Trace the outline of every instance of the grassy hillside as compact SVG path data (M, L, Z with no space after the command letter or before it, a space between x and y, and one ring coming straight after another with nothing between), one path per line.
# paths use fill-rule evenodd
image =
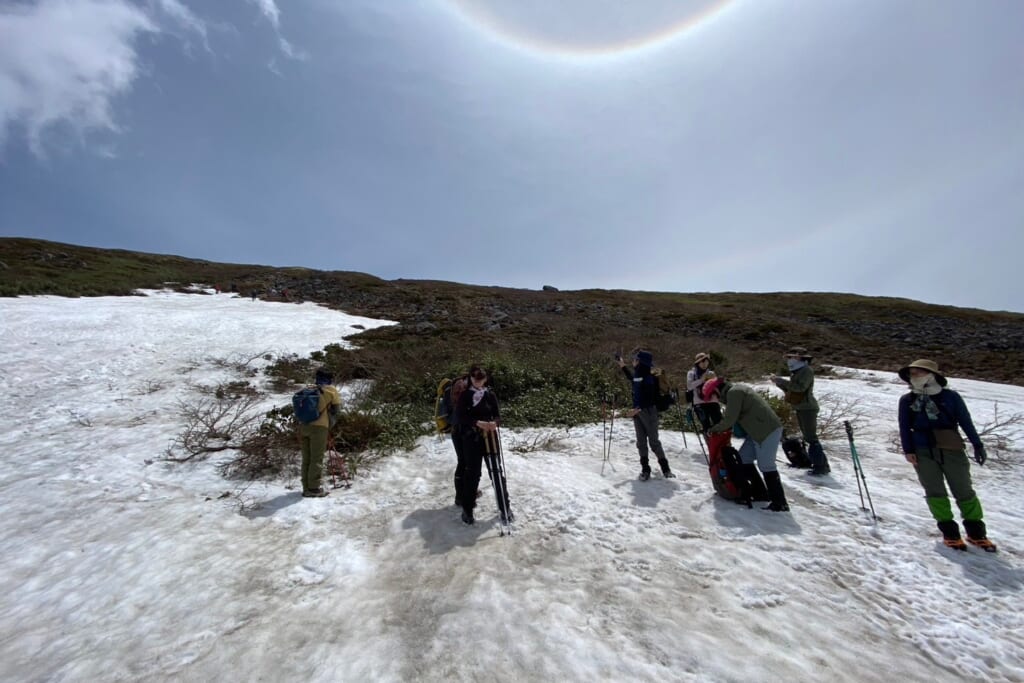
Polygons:
M933 305L904 299L821 293L662 293L613 290L547 291L475 286L424 280L385 280L361 273L216 263L179 257L90 248L21 238L0 238L0 296L39 294L82 296L130 294L135 288L201 282L273 299L311 300L354 313L398 320L402 325L360 334L360 353L337 360L353 376L422 376L427 383L440 368L453 368L479 356L498 357L555 369L583 361L609 364L612 351L643 344L653 349L658 363L681 377L697 350L713 351L720 370L739 379L779 370L781 355L791 345L804 345L816 354L816 362L892 370L917 357L934 357L949 374L1024 385L1024 315Z

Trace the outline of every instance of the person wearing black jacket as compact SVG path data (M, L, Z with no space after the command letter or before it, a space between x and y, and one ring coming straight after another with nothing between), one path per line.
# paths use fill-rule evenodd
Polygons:
M640 457L641 471L639 479L644 482L650 479L651 469L649 462L648 443L656 455L664 477L674 478L659 438L659 415L656 404L658 391L657 380L652 374L653 356L650 352L640 349L634 354L632 371L621 357L617 358L620 367L632 386L633 412L632 414L636 436L636 443Z
M467 524L475 524L474 511L484 458L486 454L485 432L496 432L500 423L500 413L498 401L490 387L487 373L477 364L469 368L469 383L456 401L456 426L461 444L459 452L456 479L460 488L458 496L463 509L461 520ZM507 488L502 480L502 489L505 493L505 510L509 510ZM512 521L510 512L508 521Z

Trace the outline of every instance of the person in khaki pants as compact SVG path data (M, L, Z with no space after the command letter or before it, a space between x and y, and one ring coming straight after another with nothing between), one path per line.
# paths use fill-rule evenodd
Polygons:
M910 391L899 399L898 411L901 444L907 461L914 466L930 511L943 535L945 546L966 551L966 544L961 537L959 527L954 518L946 487L947 482L960 511L968 542L990 552L995 552L997 548L988 538L981 504L972 486L970 465L959 429L963 430L973 446L974 458L979 466L985 463L986 453L965 403L959 393L947 388L947 380L940 372L936 362L926 359L920 359L899 370L899 376L909 384Z
M337 390L333 385L333 374L323 370L317 370L315 378L315 383L320 392L318 408L319 416L313 422L300 425L300 446L302 455L301 468L302 497L324 497L330 493L321 484L324 458L327 446L329 428L336 418L340 403L340 397Z

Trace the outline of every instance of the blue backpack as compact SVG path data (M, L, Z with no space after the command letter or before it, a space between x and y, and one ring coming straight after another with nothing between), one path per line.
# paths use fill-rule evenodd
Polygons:
M294 394L292 399L293 411L296 419L303 424L309 424L317 420L320 416L319 403L322 390L320 387L305 387Z

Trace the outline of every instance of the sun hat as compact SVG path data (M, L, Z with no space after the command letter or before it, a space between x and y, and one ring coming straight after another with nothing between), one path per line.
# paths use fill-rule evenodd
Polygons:
M898 375L905 381L909 382L909 375L911 368L917 368L925 370L931 373L935 376L936 380L940 386L945 387L947 384L947 379L940 373L938 364L934 361L927 359L918 359L898 371Z
M694 359L694 364L697 364L703 360L710 360L710 356L705 352L697 353Z
M814 357L810 354L805 347L792 347L785 355L786 358L796 358L809 361Z

